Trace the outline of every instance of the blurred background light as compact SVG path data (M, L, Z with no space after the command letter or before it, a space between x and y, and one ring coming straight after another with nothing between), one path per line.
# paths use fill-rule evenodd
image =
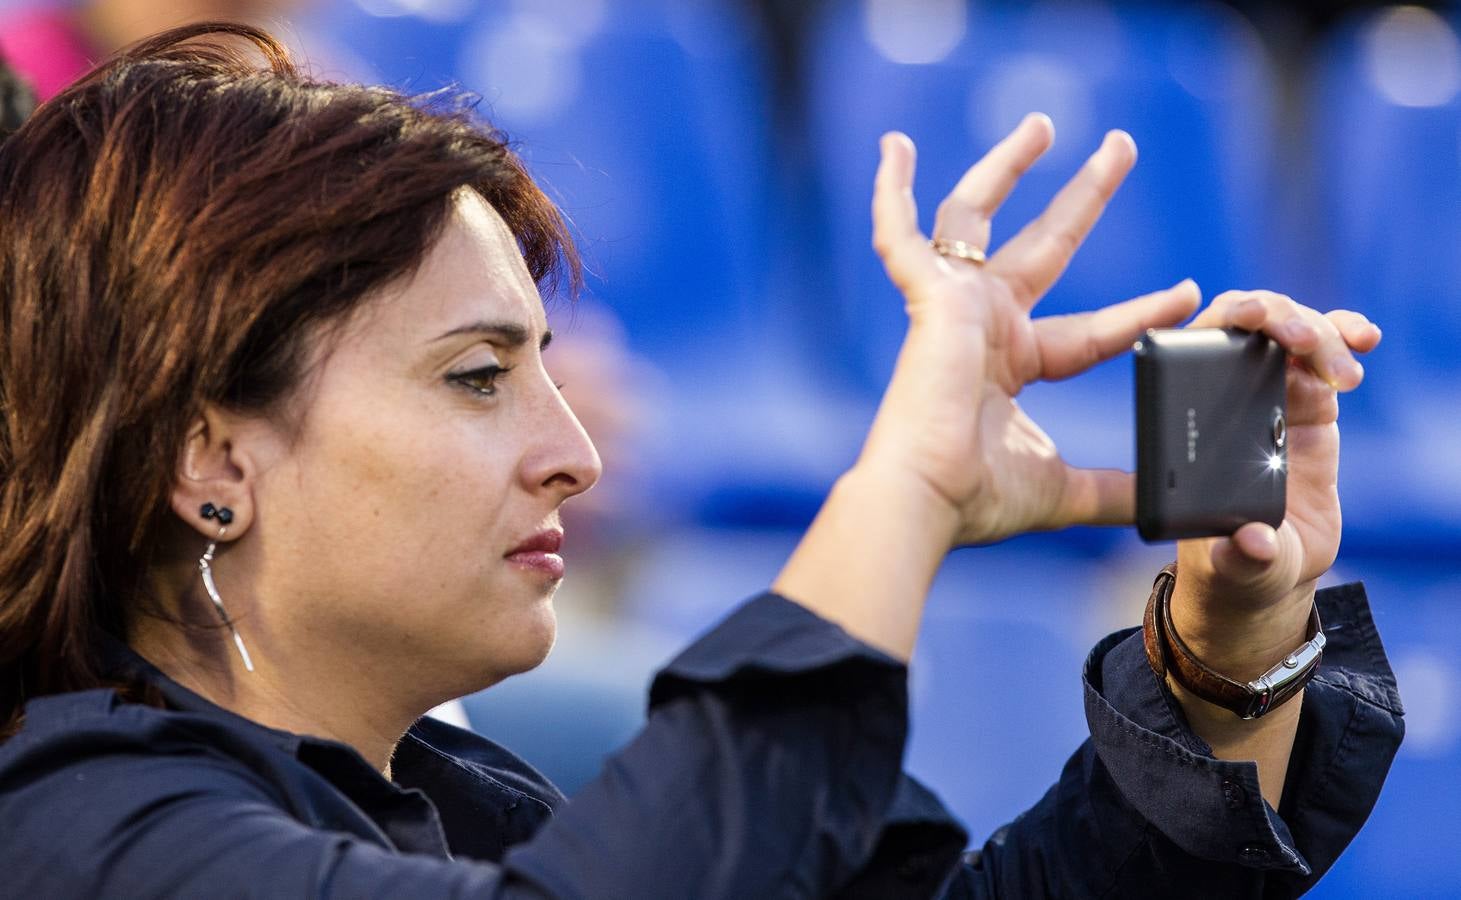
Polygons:
M1447 659L1428 649L1414 648L1396 656L1395 669L1406 711L1406 735L1401 752L1410 756L1441 758L1456 751L1461 740L1461 669Z
M533 32L539 41L575 48L584 45L603 29L608 11L606 0L512 0L511 6L513 10L512 23L517 29Z
M867 40L889 61L906 64L927 64L939 62L949 55L963 40L968 26L969 10L964 0L864 0L864 24Z
M369 15L386 18L412 16L434 23L448 23L459 22L467 18L476 7L478 0L355 0L356 4Z
M1375 89L1394 104L1410 107L1431 107L1447 105L1461 90L1461 43L1452 27L1436 12L1418 6L1403 6L1389 10L1375 20L1366 36L1366 67Z
M479 87L495 116L509 117L517 123L528 125L553 118L569 106L578 91L581 75L577 50L564 39L564 32L542 27L531 18L515 17L503 23L486 23L468 37L458 63L466 83Z
M972 146L987 145L1002 139L1029 111L1043 112L1050 116L1056 127L1056 141L1037 165L1066 164L1092 151L1096 142L1089 82L1076 67L1053 55L1030 53L999 61L984 83L971 88L968 97L968 126Z

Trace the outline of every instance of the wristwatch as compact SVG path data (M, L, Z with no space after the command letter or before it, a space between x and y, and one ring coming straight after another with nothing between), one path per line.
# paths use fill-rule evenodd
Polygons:
M1298 694L1318 670L1326 640L1322 630L1316 604L1310 614L1307 641L1259 678L1246 683L1233 680L1206 667L1183 642L1174 629L1170 615L1170 599L1176 576L1176 563L1164 567L1157 578L1145 612L1143 627L1145 649L1150 666L1160 679L1169 675L1189 692L1205 701L1226 708L1244 720L1259 718Z

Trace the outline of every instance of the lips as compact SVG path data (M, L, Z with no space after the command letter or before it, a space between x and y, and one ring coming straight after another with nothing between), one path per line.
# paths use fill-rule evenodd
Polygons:
M504 555L506 559L517 565L555 579L562 578L565 570L564 560L559 552L562 546L564 534L561 529L547 529L532 536Z
M510 556L526 553L540 552L545 553L557 553L561 548L565 532L559 529L547 529L524 541L505 555Z

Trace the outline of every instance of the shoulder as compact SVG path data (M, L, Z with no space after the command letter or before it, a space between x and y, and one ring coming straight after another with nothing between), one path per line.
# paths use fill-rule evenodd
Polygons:
M54 886L58 873L67 872L82 883L108 853L153 821L160 810L206 798L246 808L283 810L282 795L262 764L249 762L249 754L267 755L267 748L247 745L242 735L229 735L227 726L201 716L122 702L114 691L98 689L36 699L27 704L24 726L0 747L0 821L5 822L6 839L0 842L0 867L12 885Z
M11 815L24 815L27 808L19 802L33 789L44 788L47 807L53 809L78 790L71 786L88 783L87 791L96 791L105 777L126 775L127 792L139 797L152 787L162 792L188 779L186 774L205 775L220 785L248 785L257 795L268 796L268 779L250 776L270 754L270 747L218 718L125 702L111 689L98 689L37 698L27 704L23 728L0 746L0 819L12 822ZM276 750L273 755L287 760L287 754Z
M31 772L40 760L46 760L48 768L129 756L141 751L150 756L185 756L231 748L256 750L264 742L221 717L126 702L112 689L95 689L35 698L26 704L23 728L13 737L0 745L0 793L10 785L9 777L21 766Z
M27 704L24 725L16 735L0 745L0 817L10 833L43 842L48 834L65 834L69 843L80 844L87 835L100 839L142 810L155 809L176 798L206 796L284 807L284 775L293 761L285 754L211 717L123 702L113 690L98 689L39 698ZM0 860L7 854L0 846Z

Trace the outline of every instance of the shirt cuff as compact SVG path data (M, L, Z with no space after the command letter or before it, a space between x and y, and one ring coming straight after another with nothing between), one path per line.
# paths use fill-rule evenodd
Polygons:
M702 636L658 673L651 687L649 702L651 709L685 691L712 684L840 670L846 667L870 667L882 674L895 673L907 677L904 664L849 635L846 631L797 603L773 593L764 593L744 603L713 629Z
M1325 871L1360 828L1372 808L1403 733L1402 711L1394 678L1378 636L1362 586L1354 584L1317 591L1316 598L1327 641L1320 669L1306 688L1299 727L1285 784L1284 818L1263 800L1255 762L1218 760L1188 724L1178 702L1148 665L1139 628L1112 634L1095 647L1084 666L1085 709L1096 753L1129 804L1156 828L1185 851L1197 857L1314 878Z

